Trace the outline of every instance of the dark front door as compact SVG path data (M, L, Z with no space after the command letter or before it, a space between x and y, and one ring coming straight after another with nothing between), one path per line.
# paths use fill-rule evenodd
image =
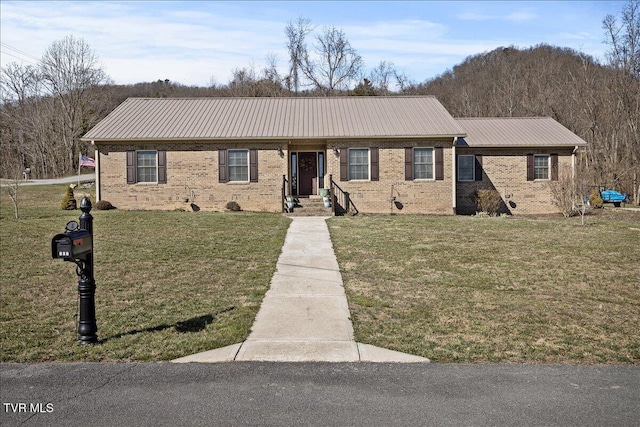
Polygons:
M299 152L298 167L299 171L298 178L298 195L311 195L317 193L317 188L316 179L318 174L317 167L317 152Z

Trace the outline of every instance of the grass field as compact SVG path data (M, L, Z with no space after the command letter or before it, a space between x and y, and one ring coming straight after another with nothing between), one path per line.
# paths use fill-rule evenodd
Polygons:
M329 221L332 239L344 280L357 341L427 357L436 362L517 362L597 364L640 364L640 212L606 209L587 217L586 225L581 226L579 218L548 217L544 219L406 216L365 216L334 218Z
M77 280L74 264L51 259L51 237L63 231L66 221L79 218L80 211L62 211L59 206L67 186L20 187L18 195L21 220L14 220L13 205L3 187L1 199L0 237L1 241L0 324L1 362L166 360L243 341L248 334L274 271L290 220L280 215L241 213L91 211L94 218L96 305L99 345L78 345L76 330ZM77 189L75 195L79 203L83 192Z
M579 218L496 218L364 215L331 218L328 223L343 276L358 341L427 357L436 362L495 362L640 364L640 212L605 209L589 217L582 227ZM91 346L78 345L76 332L77 282L74 264L51 259L50 240L71 219L77 220L80 212L59 209L66 185L19 188L20 220L13 219L13 206L4 187L0 196L0 362L166 360L239 342L247 336L275 268L290 220L278 214L126 211L94 211L96 273L96 311L100 344ZM75 198L79 201L84 191L77 189Z

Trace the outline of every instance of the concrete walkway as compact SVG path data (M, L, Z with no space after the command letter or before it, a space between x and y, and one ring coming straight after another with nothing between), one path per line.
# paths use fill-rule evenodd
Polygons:
M257 361L300 362L318 361L333 362L429 362L428 359L355 342L353 330L341 276L324 217L294 217L288 230L276 270L247 340L242 343L184 357L173 361L177 363L200 362Z

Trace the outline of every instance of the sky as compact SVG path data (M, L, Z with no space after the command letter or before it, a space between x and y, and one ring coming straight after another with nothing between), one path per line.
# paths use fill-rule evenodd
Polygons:
M11 1L1 0L0 5L1 67L13 62L33 66L52 43L70 34L85 41L99 58L100 65L115 84L132 84L166 79L189 86L205 86L228 83L234 69L254 67L258 73L266 64L266 56L274 55L283 76L289 66L284 28L301 17L309 19L319 32L325 27L334 27L343 31L354 49L361 55L367 70L373 69L382 61L390 62L413 82L418 83L438 76L471 56L505 46L525 48L542 43L571 48L604 61L605 49L602 21L607 14L619 16L625 1L294 1Z

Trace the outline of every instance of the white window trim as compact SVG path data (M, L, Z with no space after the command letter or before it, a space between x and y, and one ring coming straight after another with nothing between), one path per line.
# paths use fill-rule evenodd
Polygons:
M457 174L459 183L460 182L471 182L475 181L475 164L476 158L475 160L476 155L458 155L458 167ZM472 178L470 179L460 179L461 174L460 173L460 158L462 158L463 157L470 157L473 159L472 164L471 170L472 172Z
M435 168L435 147L413 147L412 158L412 162L414 181L435 181L435 175L436 177ZM416 172L415 151L418 149L431 149L432 164L431 162L432 168L432 178L416 178Z
M534 154L533 159L533 175L534 181L550 181L551 179L551 156L548 154ZM547 177L545 178L536 178L536 158L540 158L538 157L543 157L547 159Z
M150 149L144 149L140 150L136 150L135 153L136 182L134 183L137 185L147 185L158 184L158 150ZM138 161L138 152L153 152L155 155L155 171L156 181L140 181L138 172L139 168Z
M251 169L250 160L250 154L249 149L227 149L227 173L228 177L227 183L234 184L246 184L250 183L250 173L251 175L250 167ZM231 174L230 155L228 155L232 152L246 152L247 168L247 173L246 180L231 180Z
M364 182L371 181L371 152L370 147L350 147L347 162L347 166L349 169L349 181L357 181ZM356 179L351 177L351 162L350 151L352 150L367 150L367 165L368 169L367 173L369 178L363 179Z

